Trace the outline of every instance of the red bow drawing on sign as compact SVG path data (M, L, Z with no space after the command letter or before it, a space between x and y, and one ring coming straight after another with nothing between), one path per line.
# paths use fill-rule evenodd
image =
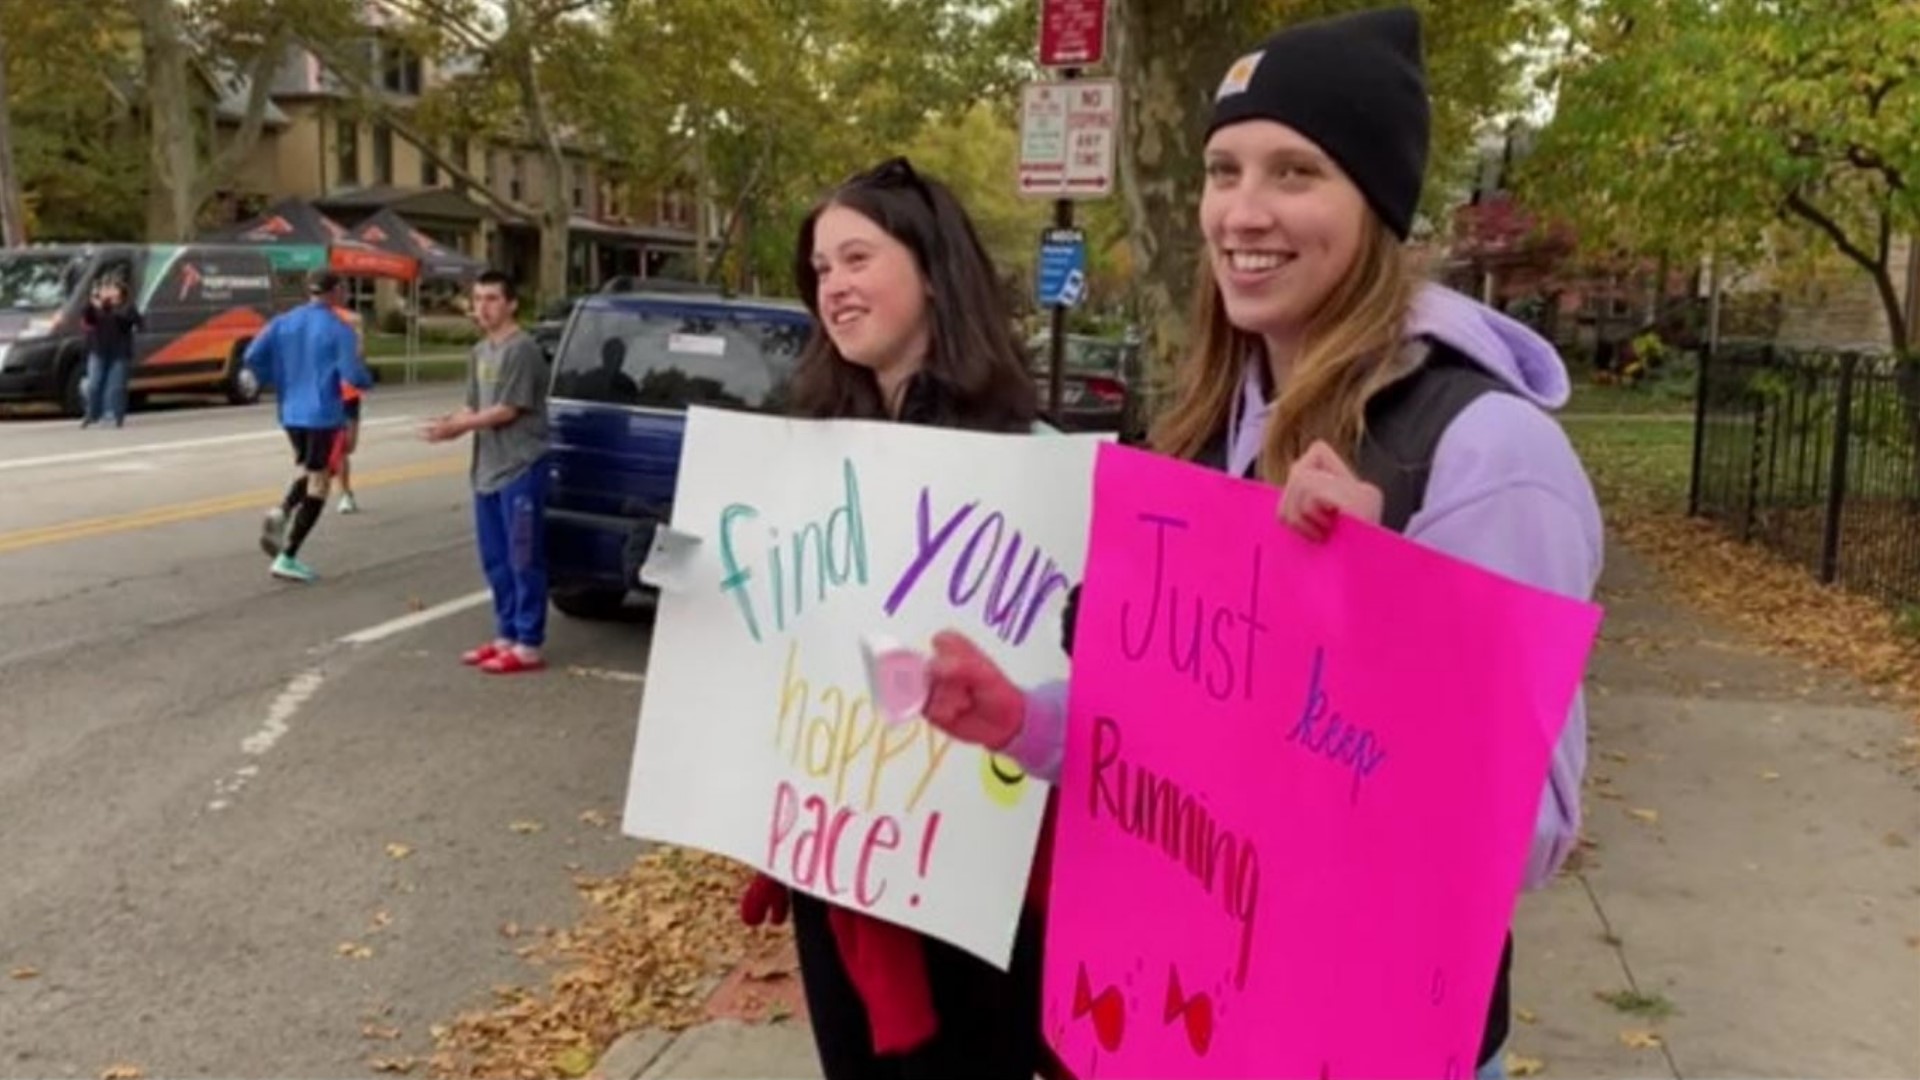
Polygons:
M1177 968L1170 966L1168 990L1163 1021L1170 1025L1177 1020L1184 1020L1188 1041L1197 1055L1205 1056L1210 1048L1214 1027L1213 1003L1210 995L1204 992L1188 996L1183 992Z
M1098 1043L1110 1053L1116 1052L1122 1043L1125 1025L1125 1004L1117 987L1109 986L1096 996L1091 993L1088 974L1084 962L1078 970L1072 1016L1076 1019L1090 1014Z

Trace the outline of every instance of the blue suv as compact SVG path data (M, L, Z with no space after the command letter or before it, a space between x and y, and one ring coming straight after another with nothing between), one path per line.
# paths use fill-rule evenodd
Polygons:
M552 603L563 613L583 619L615 616L638 585L637 571L652 543L655 527L670 522L688 406L698 405L784 413L788 379L812 328L809 313L797 302L676 291L592 295L577 303L555 352L548 408L552 459L546 541Z

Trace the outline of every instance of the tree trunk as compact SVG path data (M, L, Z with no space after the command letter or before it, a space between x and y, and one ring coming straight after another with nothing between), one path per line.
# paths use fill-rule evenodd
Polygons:
M566 185L565 159L556 142L544 154L545 189L541 205L537 294L541 304L549 304L569 294L568 280L571 206Z
M703 283L711 280L712 266L710 260L711 211L708 198L708 171L707 136L703 125L696 136L695 149L695 255L696 279Z
M1134 255L1136 300L1142 317L1150 409L1157 411L1162 385L1187 341L1187 317L1195 270L1202 246L1196 217L1203 176L1200 164L1214 89L1228 66L1256 40L1246 9L1259 7L1230 0L1120 0L1117 6L1116 67L1123 94L1123 139L1119 154L1120 192L1127 202L1130 241Z
M9 247L24 245L27 239L23 202L18 177L14 165L9 101L6 78L6 63L7 53L5 39L0 36L0 242Z
M137 15L141 29L150 170L147 215L147 239L155 243L189 239L194 230L198 139L193 122L193 108L186 41L173 0L138 0Z

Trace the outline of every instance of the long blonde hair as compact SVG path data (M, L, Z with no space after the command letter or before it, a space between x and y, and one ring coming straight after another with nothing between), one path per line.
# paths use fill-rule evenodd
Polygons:
M1352 462L1365 432L1365 409L1369 398L1404 373L1398 361L1414 289L1413 277L1401 243L1369 208L1356 262L1312 316L1267 430L1258 463L1258 476L1270 483L1282 483L1291 464L1316 440L1325 440ZM1175 377L1175 401L1149 434L1154 450L1192 460L1225 431L1240 394L1246 360L1265 355L1262 338L1235 327L1229 319L1204 248L1195 286L1191 323L1196 329L1193 345Z

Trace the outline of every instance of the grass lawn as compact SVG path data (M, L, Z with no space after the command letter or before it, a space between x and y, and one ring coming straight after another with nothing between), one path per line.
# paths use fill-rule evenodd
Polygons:
M1574 384L1570 402L1563 408L1562 413L1582 416L1603 414L1690 415L1694 412L1694 384L1691 378L1676 377L1634 387L1595 384L1587 371L1575 370L1572 374Z
M439 382L458 381L465 378L467 371L467 357L463 354L433 356L425 353L416 363L416 378L422 382ZM406 385L407 361L403 357L376 357L369 358L368 365L373 370L380 386Z
M1603 509L1611 514L1656 511L1685 513L1690 479L1694 424L1678 420L1621 418L1593 414L1590 418L1573 417L1563 423L1596 487Z
M405 335L377 333L370 333L365 336L366 349L369 359L404 358L406 351L406 340ZM472 346L468 344L423 339L419 344L419 354L425 356L466 355Z

